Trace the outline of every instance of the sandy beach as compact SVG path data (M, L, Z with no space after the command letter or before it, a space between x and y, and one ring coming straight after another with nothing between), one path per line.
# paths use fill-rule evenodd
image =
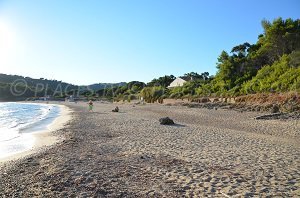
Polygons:
M110 112L117 104L95 103L94 112L88 112L86 103L65 103L72 111L72 118L62 129L52 131L51 135L63 140L50 147L41 150L21 159L4 163L1 168L0 175L0 197L296 197L300 196L300 120L255 120L254 118L262 113L246 112L242 113L230 110L189 108L180 106L169 106L154 104L141 105L119 104L120 112L116 113ZM176 125L168 126L160 125L158 119L168 116L175 121Z

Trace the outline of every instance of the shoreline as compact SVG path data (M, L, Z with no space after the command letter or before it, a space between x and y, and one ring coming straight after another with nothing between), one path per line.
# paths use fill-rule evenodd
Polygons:
M63 128L67 122L71 120L72 118L71 114L69 114L73 111L68 107L64 105L60 104L52 103L55 105L59 107L60 108L60 112L58 116L49 124L45 127L47 128L42 130L32 132L32 135L34 139L34 143L31 149L12 154L12 155L5 157L0 159L0 166L7 164L10 162L19 160L33 154L39 153L43 147L50 147L64 140L63 138L59 138L58 136L53 134L53 132L57 131ZM37 103L32 103L35 104Z

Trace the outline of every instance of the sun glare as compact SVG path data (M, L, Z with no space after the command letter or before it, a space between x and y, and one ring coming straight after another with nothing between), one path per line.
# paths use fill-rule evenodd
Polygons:
M10 26L6 23L0 20L0 59L1 71L5 69L5 67L8 67L13 59L13 55L16 47L15 34L15 33Z

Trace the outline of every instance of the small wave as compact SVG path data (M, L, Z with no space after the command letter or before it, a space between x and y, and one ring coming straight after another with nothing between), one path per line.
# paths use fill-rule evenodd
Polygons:
M45 108L40 109L40 113L37 118L31 121L33 122L31 122L25 126L24 125L21 129L20 127L20 132L26 132L30 130L41 129L46 129L49 124L50 123L58 116L59 112L59 108L55 106L48 106Z
M1 127L0 130L0 142L7 141L8 141L17 137L21 135L20 134L19 135L18 130L13 129L6 127Z
M22 136L20 135L13 137L9 139L1 140L0 141L1 142L7 142L18 138Z
M0 112L0 119L2 117L3 118L16 112L15 110L5 110L1 109Z
M9 125L7 126L12 129L15 128L16 128L21 125L21 122L16 121L18 120L15 120L11 121Z
M17 131L21 133L25 131L26 131L30 132L34 127L44 125L48 120L52 120L57 116L59 112L59 108L57 106L53 105L42 104L12 103L6 103L6 105L2 105L1 110L12 113L10 115L0 116L0 127L3 128L7 128L11 130ZM1 131L0 129L0 137L3 136L3 133L8 133L8 131ZM0 140L2 139L1 137Z

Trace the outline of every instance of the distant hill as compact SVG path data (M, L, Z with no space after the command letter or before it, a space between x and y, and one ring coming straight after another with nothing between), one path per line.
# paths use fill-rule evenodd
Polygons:
M85 93L91 90L96 91L108 88L113 88L123 86L127 84L125 82L117 83L101 83L84 86L80 86L60 81L56 80L51 80L43 78L36 79L17 75L9 75L0 73L0 101L22 100L33 97L43 97L48 95L53 97L62 98L66 97L68 95L78 94Z
M0 101L23 100L32 97L41 97L49 95L59 97L63 97L67 94L77 91L79 86L68 83L60 81L44 79L44 78L37 79L15 75L0 74Z
M50 89L54 90L59 86L61 86L63 90L68 89L66 90L77 89L78 87L79 86L68 83L60 81L54 80L50 80L43 78L36 79L28 77L25 77L17 75L13 75L1 74L0 72L0 83L9 84L20 82L26 82L26 84L30 87L35 87L39 84L40 86L44 85L46 87L47 85Z
M102 83L92 84L87 86L88 88L93 90L96 91L108 88L112 88L119 87L123 86L127 84L126 82L121 82L119 83Z

